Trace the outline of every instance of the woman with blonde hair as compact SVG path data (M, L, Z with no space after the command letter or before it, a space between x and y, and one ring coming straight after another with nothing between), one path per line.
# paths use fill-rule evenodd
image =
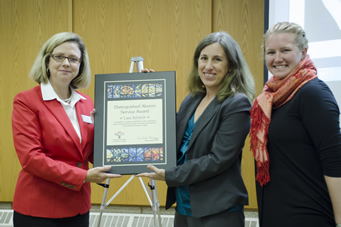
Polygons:
M94 113L94 106L90 97L75 90L79 88L85 88L90 84L91 76L88 55L84 44L80 37L74 33L65 32L54 35L44 44L35 61L30 73L30 78L34 79L39 85L29 90L21 92L15 96L13 106L12 121L13 141L22 169L19 174L13 201L14 216L13 221L15 227L63 227L72 226L85 227L89 226L90 193L90 182L100 183L107 178L120 177L120 175L104 173L109 167L97 167L89 170L89 161L93 162L93 155L94 129L91 117Z
M308 43L304 30L296 23L282 22L274 25L264 34L263 49L267 68L273 75L265 84L262 94L258 96L251 110L252 123L251 128L251 146L257 165L257 192L259 212L260 227L300 227L304 226L315 227L333 227L337 224L341 224L341 198L340 194L341 178L341 139L339 123L339 108L332 93L326 84L317 77L317 71L314 64L307 53Z

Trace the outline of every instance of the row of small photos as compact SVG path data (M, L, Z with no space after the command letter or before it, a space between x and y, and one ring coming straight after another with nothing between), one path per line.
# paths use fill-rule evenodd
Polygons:
M107 85L107 97L108 99L127 98L131 98L152 97L158 97L162 96L163 89L163 85L161 84L155 83L157 84L137 84L117 85Z
M150 148L146 147L147 148L111 148L106 150L106 154L107 162L110 163L133 162L145 162L162 161L164 160L163 147L154 148Z

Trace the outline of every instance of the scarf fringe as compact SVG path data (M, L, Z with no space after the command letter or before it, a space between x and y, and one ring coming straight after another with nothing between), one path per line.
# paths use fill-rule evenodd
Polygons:
M263 163L262 162L260 166L259 167L257 162L257 172L256 179L260 184L262 186L266 184L266 183L270 181L269 170L269 162L267 161Z
M270 181L269 170L269 155L266 146L267 142L268 128L270 123L270 119L266 116L262 109L259 105L257 98L251 110L252 121L251 126L250 136L251 138L250 143L250 147L257 164L257 174L256 179L263 187L266 183ZM261 130L264 143L257 137L257 133Z

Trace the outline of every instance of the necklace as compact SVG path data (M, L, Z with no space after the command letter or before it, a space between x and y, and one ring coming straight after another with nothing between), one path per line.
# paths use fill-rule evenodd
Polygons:
M63 100L64 102L69 103L71 100L71 96L68 98Z

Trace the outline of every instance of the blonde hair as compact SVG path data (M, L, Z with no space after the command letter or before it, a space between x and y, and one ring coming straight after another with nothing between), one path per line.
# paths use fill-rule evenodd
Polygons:
M228 33L222 31L218 32L212 33L205 37L198 45L195 50L193 60L193 65L189 77L188 88L191 94L194 95L198 92L206 93L206 90L199 76L198 71L198 61L201 51L207 46L214 43L219 43L223 49L225 53L228 60L228 72L225 76L222 87L218 93L218 102L222 102L228 97L232 97L237 93L244 93L249 99L252 104L255 98L255 85L253 77L243 56L241 49L237 43Z
M295 35L295 43L297 47L301 50L308 48L308 41L306 37L306 33L305 32L301 26L295 23L291 22L280 22L271 26L271 27L265 34L263 38L263 42L261 47L264 55L265 51L265 43L268 37L273 34L286 33L292 34Z
M69 32L59 33L54 35L50 39L45 42L37 56L29 74L29 77L38 83L47 83L50 75L47 71L48 66L50 59L51 54L56 47L66 42L73 42L77 44L80 50L81 54L81 61L78 75L71 81L70 86L75 89L78 88L84 88L88 87L91 81L91 73L88 55L85 45L82 40L77 34Z

